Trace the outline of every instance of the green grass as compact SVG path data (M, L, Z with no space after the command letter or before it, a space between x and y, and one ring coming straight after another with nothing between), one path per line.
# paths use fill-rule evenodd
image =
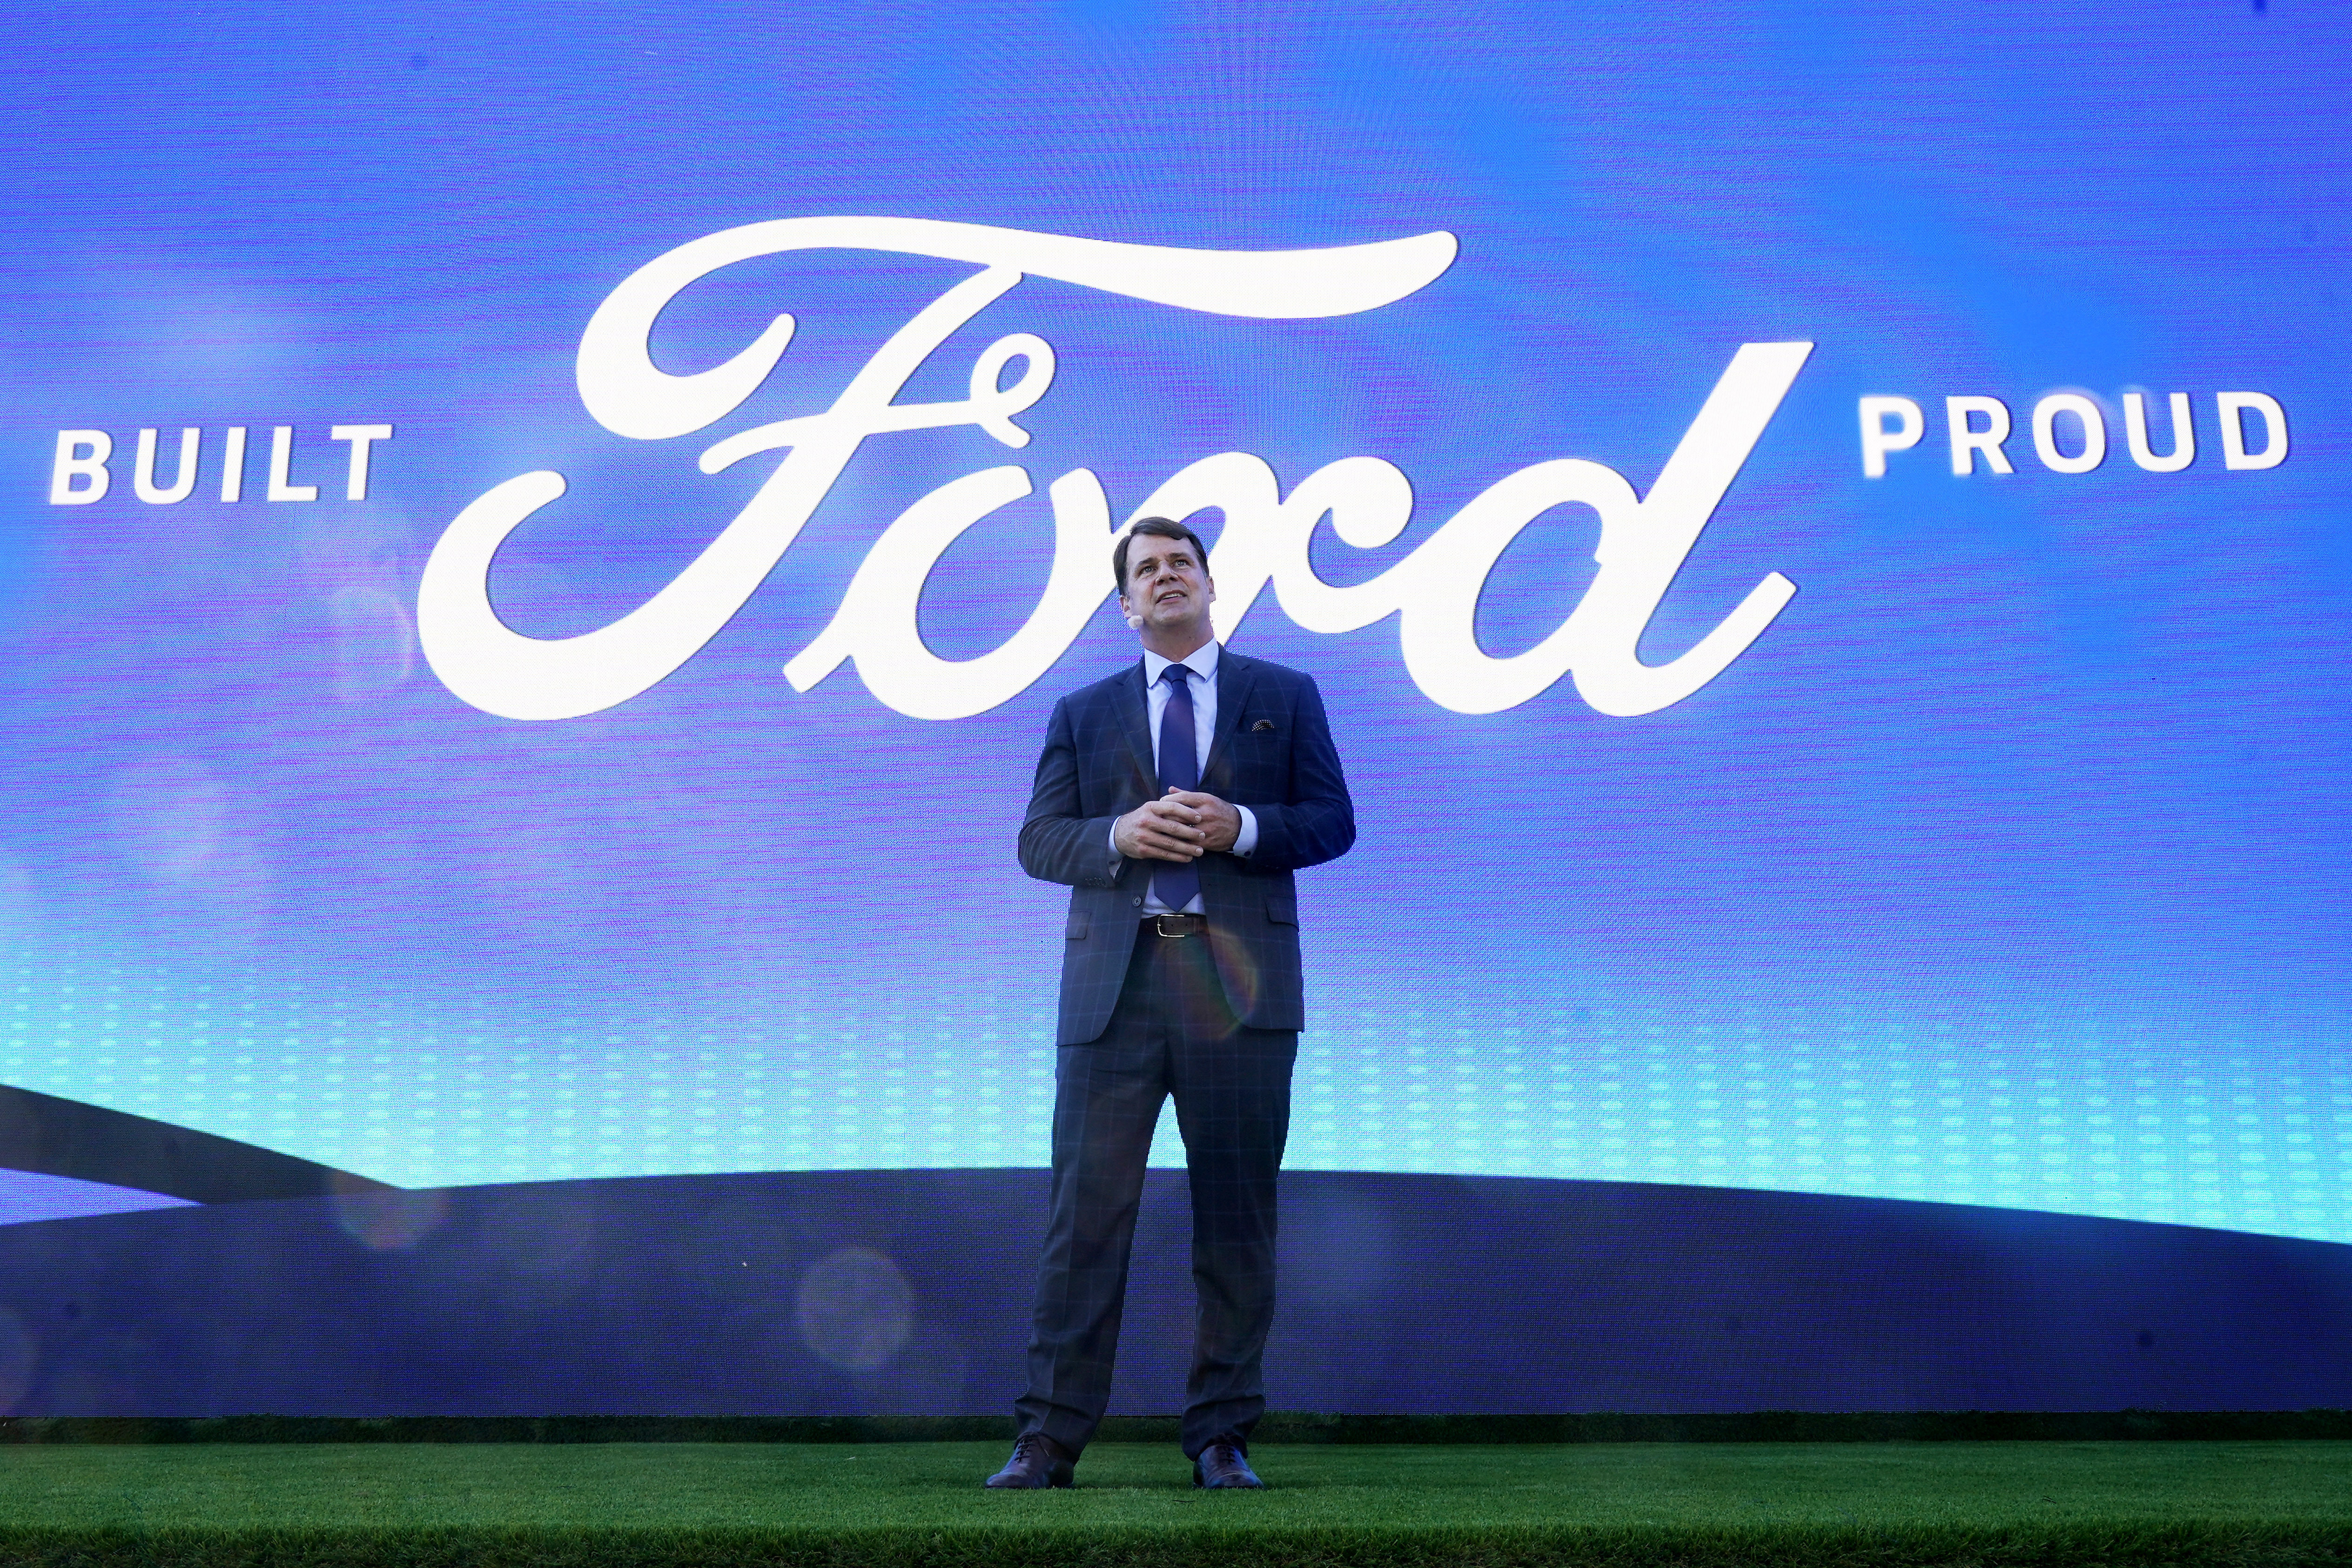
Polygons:
M1780 1565L2352 1563L2352 1445L2334 1442L1619 1445L1402 1447L1261 1445L1254 1457L1271 1489L1261 1494L1200 1494L1173 1447L1098 1443L1066 1493L989 1494L978 1483L1003 1457L1001 1444L336 1445L29 1446L0 1448L0 1560L97 1568L194 1563L417 1565L816 1563L843 1568L971 1565L1265 1563L1371 1568L1393 1564L1559 1563Z

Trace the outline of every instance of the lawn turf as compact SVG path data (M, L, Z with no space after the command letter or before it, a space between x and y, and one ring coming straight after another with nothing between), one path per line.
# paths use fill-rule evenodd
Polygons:
M0 1560L93 1568L183 1564L562 1565L873 1564L1213 1564L1350 1565L1544 1563L1819 1565L2352 1563L2352 1443L2186 1441L2134 1443L1261 1446L1252 1457L1271 1485L1261 1494L1199 1493L1173 1447L1098 1443L1083 1459L1075 1490L990 1494L977 1484L1003 1457L996 1444L234 1445L37 1446L0 1448Z

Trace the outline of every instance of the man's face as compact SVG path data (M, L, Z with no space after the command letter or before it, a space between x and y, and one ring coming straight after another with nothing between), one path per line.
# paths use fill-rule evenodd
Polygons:
M1213 584L1192 542L1150 534L1132 536L1128 561L1128 583L1121 595L1122 611L1130 617L1141 616L1143 631L1171 636L1198 632L1205 638L1209 631L1210 607L1214 601Z

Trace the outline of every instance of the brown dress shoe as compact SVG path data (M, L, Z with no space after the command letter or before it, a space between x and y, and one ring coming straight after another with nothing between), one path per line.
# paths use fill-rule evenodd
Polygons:
M1020 1436L1005 1466L983 1483L989 1489L1031 1489L1066 1488L1073 1485L1075 1458L1060 1445L1039 1432Z
M1262 1489L1265 1484L1248 1464L1243 1441L1228 1432L1213 1438L1195 1459L1195 1485L1205 1489Z

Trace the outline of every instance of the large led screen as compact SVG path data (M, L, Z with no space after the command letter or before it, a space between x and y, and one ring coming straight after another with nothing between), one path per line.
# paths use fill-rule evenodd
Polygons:
M1949 1201L2352 1241L2347 468L2347 21L2315 4L1315 6L1079 5L66 5L16 19L0 180L0 611L2 1079L415 1187L669 1173L1045 1164L1062 890L1024 878L1013 845L1052 702L1136 656L1109 594L1112 532L1144 512L1187 514L1211 541L1224 635L1319 682L1358 802L1357 847L1300 880L1308 990L1290 1167L1603 1180Z

